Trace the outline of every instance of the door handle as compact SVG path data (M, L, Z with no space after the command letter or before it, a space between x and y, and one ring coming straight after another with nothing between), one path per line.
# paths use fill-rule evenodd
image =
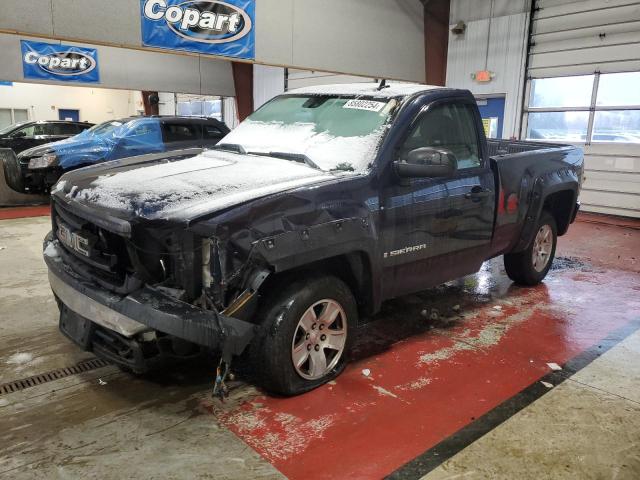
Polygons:
M489 189L483 188L478 186L474 186L470 192L465 193L465 198L470 199L480 199L488 197L493 195L493 191Z

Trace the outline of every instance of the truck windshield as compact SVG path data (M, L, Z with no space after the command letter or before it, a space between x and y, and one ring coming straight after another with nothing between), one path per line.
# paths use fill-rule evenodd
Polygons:
M382 99L309 95L276 97L251 115L221 141L222 145L226 144L239 145L248 153L269 154L274 152L305 155L324 171L337 170L352 171L360 173L366 171L373 159L391 114L398 102L394 99Z

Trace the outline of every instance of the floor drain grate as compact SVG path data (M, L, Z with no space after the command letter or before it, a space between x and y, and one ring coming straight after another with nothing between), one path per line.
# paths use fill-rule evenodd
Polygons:
M0 395L8 394L23 390L32 387L80 373L89 371L109 365L109 362L98 358L94 358L89 360L83 361L73 366L59 369L25 378L0 385Z

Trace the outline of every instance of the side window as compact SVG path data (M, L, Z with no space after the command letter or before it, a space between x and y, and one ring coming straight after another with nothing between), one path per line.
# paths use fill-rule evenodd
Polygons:
M405 141L400 150L400 159L406 160L409 152L417 148L428 147L447 150L454 154L458 163L458 169L466 169L480 166L480 155L476 131L476 125L471 105L450 103L438 105L428 110L419 120Z
M88 124L84 123L86 124L75 124L75 127L78 133L82 132L90 128L91 128L92 125Z
M75 124L54 123L48 125L47 134L52 135L75 135L77 132L77 128Z
M223 132L216 126L211 124L203 124L203 137L205 140L210 139L219 139L224 136Z
M188 123L167 122L163 123L162 132L165 143L189 141L196 141L200 139L200 135L198 131L199 125Z
M35 124L33 127L33 135L37 136L44 135L51 135L51 129L49 124Z
M34 135L34 127L39 126L35 124L31 124L31 125L21 128L18 130L12 133L12 137L33 137Z
M158 121L153 120L137 121L130 127L125 136L127 143L132 144L160 144L162 141Z

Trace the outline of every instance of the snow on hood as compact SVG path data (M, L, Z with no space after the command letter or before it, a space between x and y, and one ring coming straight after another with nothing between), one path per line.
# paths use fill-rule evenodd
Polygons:
M306 165L276 158L248 155L212 150L208 150L196 156L171 162L160 162L120 171L117 166L94 179L85 188L73 190L74 199L82 203L136 215L149 219L177 219L192 218L267 195L334 178L335 176L314 169ZM87 174L92 169L86 169Z

